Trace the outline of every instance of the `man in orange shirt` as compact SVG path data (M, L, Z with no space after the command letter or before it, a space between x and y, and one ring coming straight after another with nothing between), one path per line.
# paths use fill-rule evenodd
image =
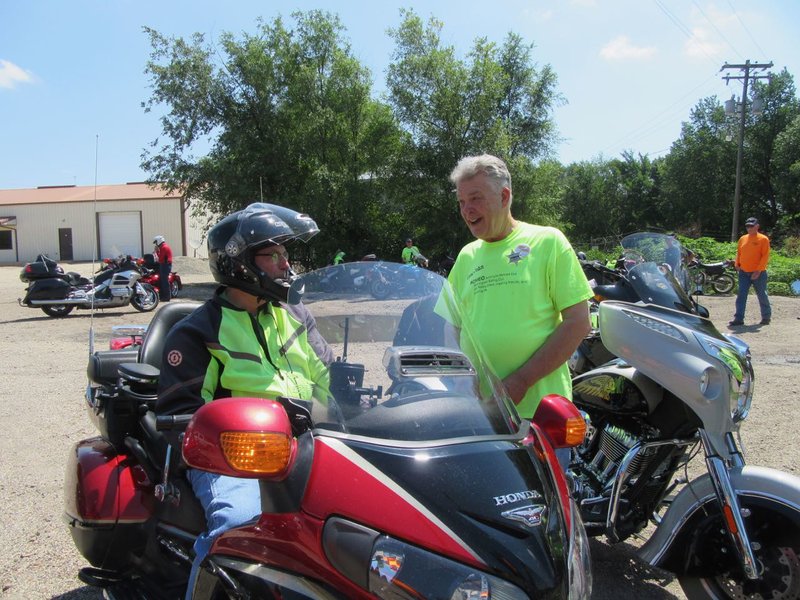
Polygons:
M735 266L738 272L738 289L733 320L729 322L729 326L736 326L743 325L748 293L751 285L755 288L756 294L759 302L761 317L760 325L769 325L771 318L771 308L767 292L767 264L769 259L770 245L768 237L760 233L758 220L754 217L750 217L744 222L748 233L739 238Z

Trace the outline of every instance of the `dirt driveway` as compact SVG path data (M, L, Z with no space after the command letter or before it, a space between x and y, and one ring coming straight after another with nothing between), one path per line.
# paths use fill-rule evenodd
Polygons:
M0 532L0 597L24 600L57 598L65 600L100 599L101 593L80 583L75 574L85 563L75 549L62 517L62 489L66 456L75 441L95 434L85 414L83 397L90 325L95 331L97 348L107 347L111 326L148 323L150 317L130 309L113 309L90 318L88 311L77 311L63 319L51 319L39 311L21 307L16 303L25 288L18 278L19 267L0 267L0 378L0 421L3 430L0 439ZM743 432L749 463L774 467L800 475L800 445L794 422L800 412L800 351L797 344L800 337L800 298L773 298L773 323L768 327L744 326L736 332L752 346L757 378L754 406ZM634 545L622 544L613 548L597 540L592 545L595 580L595 599L609 599L623 597L659 599L684 598L677 582L669 574L649 568L634 558ZM201 300L212 289L204 262L177 259L175 267L186 285L184 296ZM732 315L733 297L706 299L714 321L722 328ZM753 297L748 308L748 322L756 321L757 305ZM83 264L70 267L87 276L91 265Z

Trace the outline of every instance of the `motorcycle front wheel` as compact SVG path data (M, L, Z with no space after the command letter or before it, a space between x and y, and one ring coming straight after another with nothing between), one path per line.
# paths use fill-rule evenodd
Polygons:
M178 296L180 289L179 285L178 285L177 281L173 280L170 284L170 296L171 298L175 298Z
M75 306L69 305L47 305L41 307L43 312L49 316L55 318L64 317L71 313L74 307Z
M767 598L778 600L797 599L800 595L800 514L795 512L792 519L782 507L777 507L762 498L751 503L741 497L742 505L749 513L745 522L761 578L757 580L749 580L744 576L733 548L719 516L716 517L716 526L711 527L705 541L698 550L710 553L712 561L723 565L718 575L702 577L679 577L680 584L689 600L723 600Z
M391 287L388 281L379 276L372 283L370 287L370 293L375 299L382 300L388 298L391 292Z
M159 305L159 296L156 290L149 284L138 284L135 292L131 299L131 304L137 311L144 312L148 312L153 310Z
M720 294L725 294L729 293L733 290L735 283L734 278L730 274L724 273L714 278L711 283L714 290Z

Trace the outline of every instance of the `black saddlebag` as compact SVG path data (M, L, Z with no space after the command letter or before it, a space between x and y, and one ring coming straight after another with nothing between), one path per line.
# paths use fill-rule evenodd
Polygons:
M26 301L39 300L61 300L66 298L72 288L69 283L60 278L49 277L51 278L34 280L29 287L26 297Z

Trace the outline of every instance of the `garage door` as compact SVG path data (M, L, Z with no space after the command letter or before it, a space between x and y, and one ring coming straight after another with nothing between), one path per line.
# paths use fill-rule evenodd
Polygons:
M140 211L134 212L115 212L99 213L100 259L126 254L138 257L142 255L141 218Z

